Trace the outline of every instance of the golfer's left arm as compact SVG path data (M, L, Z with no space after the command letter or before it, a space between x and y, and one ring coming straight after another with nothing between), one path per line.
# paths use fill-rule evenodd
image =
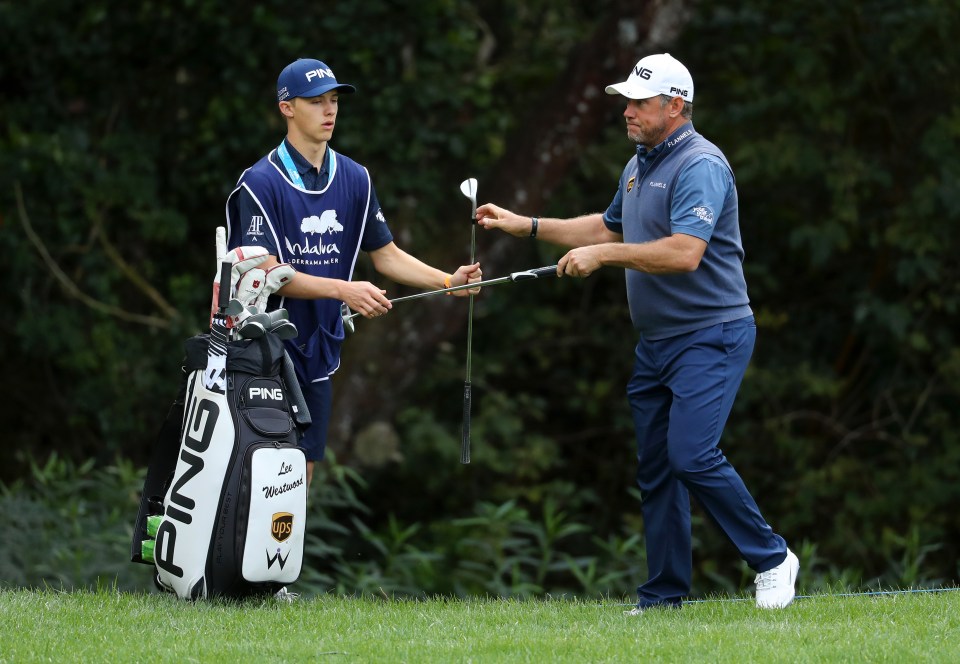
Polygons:
M451 275L428 265L399 248L394 242L390 242L379 249L369 252L375 270L380 274L398 283L418 288L429 289L441 289L450 286L457 286L482 280L482 273L479 263L461 266ZM453 293L459 296L468 296L473 289L467 289ZM445 282L449 276L449 284Z
M601 267L607 266L627 268L653 274L663 274L691 272L697 269L707 246L707 242L697 237L680 233L650 242L637 244L629 243L606 243L573 249L560 259L558 266L558 274L580 277L587 277Z
M586 277L601 266L622 267L652 274L667 274L693 272L698 268L714 231L714 224L727 204L735 194L735 186L732 173L726 164L714 156L704 154L695 159L682 170L676 183L670 211L671 234L653 241L642 243L604 243L572 250L558 262L558 274ZM622 230L622 195L620 191L604 215L604 223L610 231Z

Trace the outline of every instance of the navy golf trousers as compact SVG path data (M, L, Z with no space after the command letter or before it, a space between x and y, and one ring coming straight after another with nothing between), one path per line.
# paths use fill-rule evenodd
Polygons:
M692 495L732 542L749 566L760 573L780 564L786 558L786 542L768 526L748 490L719 447L719 441L754 348L757 327L752 316L661 340L640 339L636 348L634 369L627 391L635 425L638 455L637 480L641 493L648 566L648 580L638 588L638 606L677 605L691 590L692 564L690 497Z

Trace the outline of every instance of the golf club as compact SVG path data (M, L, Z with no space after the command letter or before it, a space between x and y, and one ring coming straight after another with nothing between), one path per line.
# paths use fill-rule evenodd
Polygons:
M351 334L355 332L355 325L352 319L360 313L351 313L351 311L346 303L341 303L341 315L346 333Z
M392 304L434 296L447 294L462 290L486 287L551 276L557 276L557 265L551 265L522 271L514 272L502 277L430 291L400 297L388 300ZM354 326L352 319L361 315L360 312L353 312L344 304L342 308L344 324L352 332Z
M208 340L207 365L202 375L204 387L212 392L226 394L226 366L227 346L229 339L225 310L229 301L231 265L228 261L222 261L219 280L220 286L217 305L218 309L212 320Z
M466 362L464 389L463 416L461 451L461 464L470 464L471 395L472 334L474 299L472 292L469 297ZM461 183L460 190L471 202L471 238L470 265L475 264L476 255L476 202L477 182L476 178L469 178Z
M269 332L275 333L282 339L289 339L297 336L297 327L289 320L287 309L278 309L270 312L255 313L247 318L239 328L239 334L241 338L250 339L260 338Z

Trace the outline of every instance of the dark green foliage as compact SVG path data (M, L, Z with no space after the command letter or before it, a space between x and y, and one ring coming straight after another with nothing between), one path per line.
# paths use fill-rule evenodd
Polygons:
M536 513L519 506L518 501L477 502L469 516L452 520L436 519L427 525L404 525L393 514L382 520L365 504L371 490L356 472L337 463L332 455L318 472L310 500L305 565L296 589L302 593L423 597L435 595L525 597L546 595L600 599L628 595L644 570L643 539L633 532L595 536L597 526L560 507L568 497L559 493L547 496ZM0 484L0 587L73 589L114 588L119 590L155 592L152 566L129 563L129 547L143 473L124 461L96 470L91 462L80 465L52 456L42 465L30 462L31 476L8 486ZM878 553L888 565L888 573L866 585L873 588L930 586L944 581L927 576L926 562L937 546L922 543L916 529L902 537L886 529ZM820 555L819 546L803 541L796 548L804 564L803 586L808 592L858 588L865 584L862 569L846 568ZM701 574L710 585L695 589L698 595L719 588L735 594L753 579L745 568L739 578L706 559ZM384 522L373 529L370 522Z
M955 405L960 393L955 363L958 297L957 210L950 203L960 192L956 143L960 128L960 84L946 73L955 52L943 3L785 3L759 14L749 6L719 9L699 18L695 29L706 42L721 38L726 47L722 61L693 60L692 71L711 70L709 85L699 86L696 99L710 110L697 125L727 150L738 176L749 283L761 328L757 353L727 436L733 460L759 494L761 507L787 536L820 542L819 555L868 570L881 571L891 537L927 543L924 567L929 574L955 577L957 525L950 506L957 500L956 484L947 479L959 456ZM751 440L758 455L748 458Z
M145 475L126 461L97 469L91 461L78 465L52 454L43 464L30 463L30 477L8 485L0 484L0 582L7 587L89 588L114 586L124 589L145 587L138 579L145 567L128 563L132 527L139 501L137 493ZM150 577L148 572L144 577L149 585Z

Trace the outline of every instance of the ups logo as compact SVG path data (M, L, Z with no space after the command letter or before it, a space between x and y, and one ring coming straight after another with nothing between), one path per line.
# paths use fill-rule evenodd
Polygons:
M282 512L273 514L271 526L271 535L277 541L282 543L289 538L292 533L292 529L294 518L293 513Z

